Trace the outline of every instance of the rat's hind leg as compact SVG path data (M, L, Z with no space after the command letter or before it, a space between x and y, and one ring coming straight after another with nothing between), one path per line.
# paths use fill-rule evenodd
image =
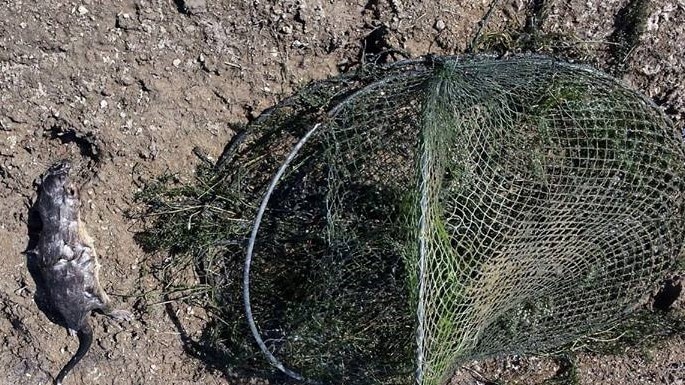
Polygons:
M99 310L103 314L119 322L132 321L133 317L132 313L126 310L120 309L114 309L111 305L110 299L106 297L108 301L103 303Z
M111 301L102 288L97 287L95 291L95 295L93 297L93 310L103 314L119 322L127 321L131 321L133 317L132 313L126 310L116 309L112 307Z
M117 322L132 321L133 317L132 313L126 310L118 309L112 309L114 310L109 310L109 312L104 312L105 315L116 320Z

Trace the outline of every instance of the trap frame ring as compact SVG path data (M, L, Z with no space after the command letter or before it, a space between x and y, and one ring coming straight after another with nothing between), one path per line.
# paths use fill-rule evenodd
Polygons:
M243 275L243 298L246 318L253 336L255 339L260 349L265 355L270 364L278 369L293 379L314 385L319 383L306 379L299 374L285 367L283 363L273 355L266 346L257 328L253 317L250 299L250 292L249 288L250 280L250 271L253 254L254 246L261 221L271 196L275 188L288 166L311 136L318 130L322 123L317 123L298 141L278 170L272 179L263 198L255 219L247 249Z
M297 142L272 178L263 197L255 218L246 251L243 274L243 302L246 320L253 336L263 354L265 355L270 364L297 381L312 385L322 385L318 382L307 378L288 368L270 352L260 334L253 317L250 296L250 273L256 239L263 216L272 194L289 165L310 138L324 123L318 122ZM345 107L357 98L389 83L411 75L411 71L377 80L353 93L335 105L327 114L328 118L333 118ZM425 64L425 59L402 61L401 65Z

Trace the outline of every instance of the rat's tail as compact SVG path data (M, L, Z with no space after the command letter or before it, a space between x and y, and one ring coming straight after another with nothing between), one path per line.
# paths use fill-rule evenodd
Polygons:
M59 373L54 382L55 385L61 385L65 377L84 356L88 351L92 343L93 335L92 329L88 322L86 321L81 329L77 333L79 341L79 346L76 352Z

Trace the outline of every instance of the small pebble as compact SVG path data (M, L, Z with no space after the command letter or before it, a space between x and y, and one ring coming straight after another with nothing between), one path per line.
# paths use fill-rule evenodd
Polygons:
M87 8L85 6L81 5L77 8L77 10L80 15L84 15L88 13L89 12Z
M135 83L135 79L130 76L126 75L123 75L119 80L120 85L129 86Z
M181 65L181 60L177 58L178 59L174 59L172 63L175 67L179 67L180 63Z
M444 21L440 19L441 20L437 20L434 27L437 31L441 31L445 29L446 27L446 25Z
M205 0L185 0L180 2L182 6L182 10L186 13L191 14L195 14L207 11L207 5Z
M137 20L131 18L130 14L126 13L121 13L117 14L116 19L115 26L122 29L127 30L131 30L136 29L137 25L138 25Z

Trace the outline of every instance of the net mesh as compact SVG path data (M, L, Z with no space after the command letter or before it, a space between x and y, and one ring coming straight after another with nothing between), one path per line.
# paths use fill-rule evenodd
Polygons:
M203 206L201 214L191 213L194 228L217 227L187 252L202 250L198 255L219 255L220 272L210 279L216 290L211 299L225 323L219 329L227 350L241 349L245 354L232 353L237 365L256 366L261 356L246 327L252 322L264 346L277 362L307 379L330 383L442 385L464 361L501 354L546 352L626 318L650 289L675 263L683 244L684 148L682 138L656 107L612 78L588 68L534 56L505 58L475 57L426 58L383 66L367 66L357 73L314 83L260 116L204 177L202 197L185 195L185 205ZM241 264L251 232L250 269L246 282L252 314L242 312ZM165 217L162 222L189 223L188 219ZM254 221L260 203L265 209L262 219ZM264 197L271 181L273 192Z

